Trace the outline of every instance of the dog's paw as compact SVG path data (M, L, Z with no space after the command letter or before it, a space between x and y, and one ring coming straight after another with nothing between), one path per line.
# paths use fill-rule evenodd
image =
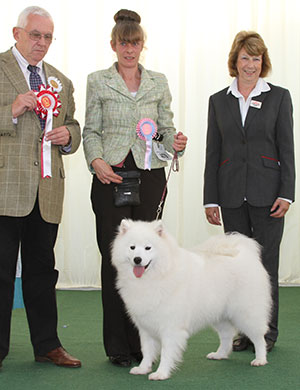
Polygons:
M251 366L256 366L254 367L263 366L269 363L268 362L266 359L255 359L251 361Z
M137 375L145 375L151 372L152 369L148 367L149 368L145 367L137 366L135 367L134 367L130 370L130 374Z
M213 353L209 353L206 357L211 360L218 360L227 359L227 356L224 356L216 352L211 352Z
M160 371L156 371L156 372L150 374L148 377L149 380L165 380L171 377L167 374Z

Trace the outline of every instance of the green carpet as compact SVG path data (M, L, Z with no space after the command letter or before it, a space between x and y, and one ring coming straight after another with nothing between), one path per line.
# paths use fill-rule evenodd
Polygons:
M300 385L300 355L299 351L300 341L300 287L285 287L280 289L280 336L273 351L268 356L269 365L262 367L251 367L250 362L253 358L253 354L250 350L239 353L232 353L229 360L223 361L210 361L205 358L206 354L216 349L218 344L217 335L211 330L204 330L190 339L188 347L184 355L184 361L178 369L169 380L161 382L149 382L146 376L133 376L128 373L129 369L116 367L110 364L107 360L103 349L101 329L102 316L100 299L101 291L57 291L59 314L59 334L64 347L72 354L80 359L83 364L82 368L76 369L69 369L57 367L53 365L34 362L24 309L17 309L13 311L11 338L11 349L0 370L0 389L19 390L64 389L68 390L115 389L128 389L132 390L155 389L251 390L273 390L298 389Z

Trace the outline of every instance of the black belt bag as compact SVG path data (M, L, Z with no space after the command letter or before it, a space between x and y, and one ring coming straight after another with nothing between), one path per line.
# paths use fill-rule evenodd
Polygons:
M113 196L114 200L114 204L116 207L129 206L138 206L140 203L140 185L141 181L140 176L140 172L136 171L116 171L115 173L123 178L123 182L114 186Z

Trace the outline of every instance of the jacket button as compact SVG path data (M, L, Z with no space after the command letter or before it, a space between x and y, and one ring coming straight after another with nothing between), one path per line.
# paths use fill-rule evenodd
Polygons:
M37 162L36 160L34 163L35 166L38 166L39 164L38 160Z

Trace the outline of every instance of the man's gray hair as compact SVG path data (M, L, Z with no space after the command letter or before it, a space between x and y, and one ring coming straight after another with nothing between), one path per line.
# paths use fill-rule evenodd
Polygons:
M53 22L53 20L49 12L42 8L37 6L31 6L26 8L19 14L17 25L16 27L25 28L27 24L28 20L28 16L32 14L37 15L48 18Z

